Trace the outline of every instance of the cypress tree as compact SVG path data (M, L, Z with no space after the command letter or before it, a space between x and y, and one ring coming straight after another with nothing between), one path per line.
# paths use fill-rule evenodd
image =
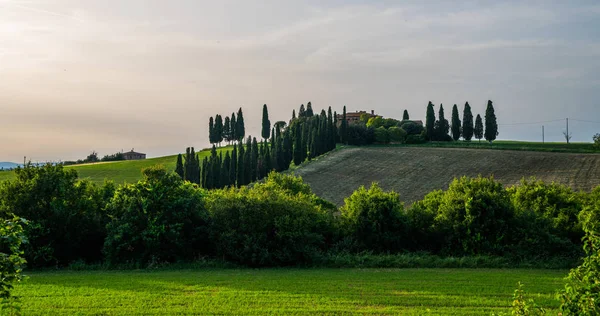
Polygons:
M201 173L201 186L208 189L207 182L208 175L209 171L208 160L206 156L203 160L202 164Z
M275 128L273 127L271 130L271 137L270 142L271 150L273 150L275 148L276 138Z
M249 135L246 142L246 149L244 159L245 165L245 169L244 180L246 185L252 182L252 175L256 166L255 163L253 167L252 160L252 139Z
M410 120L408 111L405 109L403 115L403 120Z
M191 148L187 146L186 151L184 165L184 180L191 181L190 176L192 175L192 171L191 169L193 164L191 158Z
M257 176L260 174L260 170L258 170L258 162L260 154L258 145L257 141L258 140L254 137L252 141L252 145L251 166L252 170L251 175L252 182L254 182L257 180Z
M211 151L210 165L211 163L211 171L213 186L213 188L220 188L221 186L220 181L221 165L219 157L217 154L216 148L213 144Z
M230 119L229 117L225 117L224 121L223 132L223 138L229 145L229 143L231 140L231 124Z
M308 151L309 147L308 147L310 140L309 129L308 124L302 124L301 141L301 162L305 161L308 157Z
M340 131L340 139L342 143L343 144L347 144L347 121L346 110L346 106L344 106L343 109L342 119Z
M294 128L295 133L294 138L293 155L293 159L294 163L296 166L301 164L303 160L302 149L302 132L300 126L297 124Z
M237 158L238 160L237 153L237 144L234 143L233 148L231 154L231 160L229 170L229 178L230 176L229 182L232 186L236 186L237 176Z
M312 117L314 114L312 107L311 102L308 102L307 104L306 113L306 117Z
M191 151L191 159L192 163L191 172L192 173L191 178L191 182L198 184L200 183L200 165L199 158L196 153L193 146L192 146Z
M210 117L209 122L209 140L210 144L212 144L216 143L215 138L216 140L215 133L214 118L212 117Z
M337 113L338 112L334 111L333 120L333 134L334 140L333 149L335 149L336 145L339 141L338 128L338 122Z
M452 111L452 124L451 129L452 133L452 137L454 141L458 141L460 139L461 133L461 122L459 118L459 116L458 109L456 104L454 104Z
M245 176L246 172L245 170L246 164L244 158L245 160L245 152L244 145L240 143L238 150L237 169L237 186L240 187L246 184L245 181Z
M227 151L225 155L225 157L222 163L221 172L221 178L220 182L222 186L223 187L227 187L231 185L230 177L230 173L229 169L231 165L231 156L229 151Z
M474 134L475 136L479 141L480 142L483 137L484 132L482 119L480 115L478 114L476 118L474 130Z
M231 118L230 128L231 132L231 141L236 141L239 139L237 133L236 128L237 130L237 124L236 117L235 113L232 113Z
M241 142L245 137L245 127L243 114L242 109L241 107L238 111L237 118L236 133L238 137L238 139L237 140Z
M434 134L436 135L436 139L439 141L446 141L448 137L449 127L448 119L447 121L445 118L443 104L441 104L440 107L438 120L436 121Z
M293 109L292 118L292 120L296 119L296 114L295 109Z
M184 168L183 164L182 155L180 154L178 154L175 171L183 180L184 178Z
M261 135L264 140L266 140L270 138L271 127L271 123L269 119L268 110L267 105L265 104L263 105L262 122L262 130Z
M497 121L494 108L491 100L488 100L485 116L485 139L491 143L495 140L498 135L498 128Z
M282 170L288 170L291 163L292 163L293 159L293 145L292 141L291 130L289 129L284 133L283 146L284 155L283 160L284 164L281 166Z
M332 111L331 106L329 106L327 114L327 120L326 124L327 128L326 132L327 138L327 151L334 149L335 147L336 142L335 137L335 128L333 115Z
M306 117L306 112L304 104L301 104L300 109L299 107L298 118L300 118Z
M464 107L463 118L463 126L462 131L463 139L466 141L471 141L474 132L473 129L474 128L473 121L473 116L471 110L471 108L468 102L466 102Z
M269 146L265 146L265 151L263 159L264 165L264 169L263 178L267 176L266 175L274 169L273 167L273 163L272 152Z
M426 131L428 140L434 140L436 139L435 134L435 114L434 107L431 101L430 100L427 106L426 119Z
M214 130L215 129L214 133L215 137L215 143L219 144L219 147L223 139L223 133L224 129L223 120L221 115L217 115L216 114Z

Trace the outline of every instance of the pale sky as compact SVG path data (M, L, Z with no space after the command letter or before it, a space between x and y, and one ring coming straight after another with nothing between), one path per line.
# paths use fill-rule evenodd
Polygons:
M24 154L35 161L81 159L94 149L102 155L133 148L154 157L177 153L189 146L206 147L208 118L218 113L225 116L243 106L248 131L258 137L262 104L268 104L272 122L290 119L292 109L311 100L316 111L331 105L334 110L373 110L386 117L400 117L406 108L413 119L423 119L428 101L444 105L447 119L455 102L461 111L466 100L482 117L488 98L494 101L500 125L571 118L573 141L589 141L600 128L600 119L600 4L596 1L471 1L459 3L452 1L276 1L58 0L0 0L0 161L22 161ZM541 124L500 126L500 139L541 140ZM563 141L564 121L546 123L546 141Z

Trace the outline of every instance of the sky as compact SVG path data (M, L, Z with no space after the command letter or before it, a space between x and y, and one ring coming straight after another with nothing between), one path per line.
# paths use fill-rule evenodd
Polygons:
M259 136L263 103L268 105L271 121L289 120L292 110L311 101L316 112L331 105L334 111L372 110L385 117L400 118L405 108L413 119L424 119L428 101L444 106L447 119L454 104L458 104L461 114L465 101L483 116L487 100L493 100L499 124L499 139L542 140L541 125L545 125L545 141L564 141L565 119L569 118L573 141L590 141L594 133L600 133L600 4L596 1L371 1L348 0L260 1L68 0L0 0L0 161L22 161L24 155L33 161L55 161L85 158L93 149L103 155L134 148L150 157L175 154L189 146L208 147L208 118L217 114L227 116L243 107L247 133Z

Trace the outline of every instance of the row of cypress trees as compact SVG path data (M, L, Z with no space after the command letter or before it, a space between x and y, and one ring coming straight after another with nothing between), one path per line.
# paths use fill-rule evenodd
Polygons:
M479 113L474 122L470 105L466 101L463 112L463 120L461 121L459 117L459 111L456 103L453 107L452 112L451 125L445 118L443 104L440 105L439 113L437 121L435 116L434 105L430 101L427 107L426 118L426 132L429 141L458 141L461 137L466 141L471 141L474 136L479 141L483 138L490 142L494 141L498 135L498 125L492 101L488 100L485 116L485 127Z
M336 114L332 112L331 106L326 113L324 109L315 116L310 101L306 107L301 104L297 118L295 110L289 123L278 121L272 127L269 117L267 105L263 105L262 127L261 131L262 141L258 141L255 137L247 136L244 144L240 138L244 133L242 108L238 111L237 118L235 114L222 120L221 116L217 115L209 120L209 139L213 145L210 156L205 157L201 164L193 148L187 148L185 157L180 154L177 159L176 172L184 179L198 184L207 189L222 188L230 186L241 186L262 179L271 171L281 172L288 169L291 163L298 165L306 160L310 160L335 148L339 139ZM234 143L232 151L218 152L216 144L220 144L223 140Z

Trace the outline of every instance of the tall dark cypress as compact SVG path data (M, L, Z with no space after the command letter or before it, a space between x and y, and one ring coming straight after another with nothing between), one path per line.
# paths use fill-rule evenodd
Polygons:
M270 172L274 169L273 167L273 163L272 152L269 146L265 146L265 151L263 159L264 165L264 169L263 178Z
M335 148L335 143L336 143L335 139L335 135L334 120L332 111L331 106L329 106L327 114L327 120L326 124L327 128L326 130L327 140L328 147L327 145L328 150L331 150Z
M240 143L239 147L238 148L237 171L237 186L240 187L247 184L245 182L246 166L245 157L246 157L244 145Z
M221 162L217 153L216 147L213 145L211 152L211 159L210 157L212 172L211 172L213 184L213 188L219 188L221 187L220 180Z
M206 157L204 157L202 164L201 172L201 176L200 185L204 188L208 189L208 185L207 180L209 176L209 165L208 158Z
M229 170L229 182L232 186L236 186L237 178L237 158L238 160L237 153L237 144L234 143L233 148L231 152L231 160Z
M237 141L243 141L245 137L245 126L243 114L242 109L241 107L238 111L237 118L236 133L238 137Z
M434 107L431 101L430 100L427 106L426 119L426 130L427 136L430 141L436 139L435 134L435 123L436 121Z
M262 130L261 135L264 140L266 140L270 138L271 127L271 123L269 119L268 109L266 104L263 105L262 122Z
M244 176L245 184L248 184L252 182L252 174L254 173L255 169L255 164L253 167L252 160L252 138L248 135L246 142L246 148L244 160L245 162L245 174Z
M190 156L191 162L191 170L190 181L194 183L199 184L200 174L200 166L199 159L193 147L192 146L191 151L191 158Z
M306 113L306 117L312 117L314 114L312 107L311 101L307 103Z
M223 132L224 128L222 116L220 115L216 115L215 120L215 124L214 129L215 129L214 133L215 137L215 143L220 144L223 140Z
M230 119L229 117L225 117L224 121L223 130L223 138L228 144L231 140L231 124Z
M209 122L209 140L210 144L212 144L216 143L215 139L216 139L215 133L214 118L212 117L210 117Z
M184 169L182 155L180 154L178 154L175 171L183 180L184 178L184 173L185 175Z
M498 128L497 121L494 108L491 100L488 100L487 106L485 114L485 139L491 143L495 140L498 135Z
M482 119L480 115L478 114L475 121L474 131L474 135L479 141L480 142L483 137L484 131L484 129Z
M435 124L435 129L434 133L436 136L436 140L441 141L448 141L449 125L448 120L445 119L443 104L440 105L440 106L438 119Z
M463 126L462 131L463 139L466 141L471 141L474 131L473 115L471 111L471 108L468 102L466 102L464 107L463 118L463 123L462 121Z
M229 186L230 185L229 180L229 168L231 161L229 151L227 151L224 158L221 158L222 156L222 152L220 153L220 157L221 162L220 167L220 178L219 180L220 188L224 188Z
M293 161L295 165L300 165L303 161L303 156L302 149L303 151L302 140L302 132L301 128L299 124L298 124L294 126L294 134L293 157Z
M301 141L301 160L302 162L306 160L308 156L308 146L310 138L308 124L302 124Z
M291 136L292 131L289 127L284 133L283 144L283 164L279 167L281 167L283 171L289 169L289 167L293 160L293 149L292 134Z
M344 106L343 109L342 119L341 123L340 134L340 140L342 144L347 144L347 121L346 110L346 106Z
M408 111L405 109L403 115L403 120L410 120Z
M258 146L257 139L254 137L252 141L251 162L251 181L254 182L257 180L257 177L259 173L258 166L258 160L260 155Z
M231 132L231 141L238 141L237 128L237 124L236 117L235 113L232 113L231 118L230 128Z
M334 142L333 147L335 150L336 145L340 140L339 141L338 126L338 122L337 111L334 111L333 120L333 126Z
M295 109L293 109L292 116L292 120L296 119L296 114Z
M306 117L306 112L304 104L301 104L300 109L299 107L298 118L300 118Z
M276 138L275 128L273 127L271 130L271 135L270 142L271 150L273 150L275 148Z
M191 178L192 173L192 169L193 165L191 157L191 147L187 147L186 150L184 165L184 180L191 181L190 176Z
M459 116L458 108L456 104L455 103L452 110L452 114L451 123L452 121L451 129L452 137L454 141L458 141L460 139L461 133L461 122Z

